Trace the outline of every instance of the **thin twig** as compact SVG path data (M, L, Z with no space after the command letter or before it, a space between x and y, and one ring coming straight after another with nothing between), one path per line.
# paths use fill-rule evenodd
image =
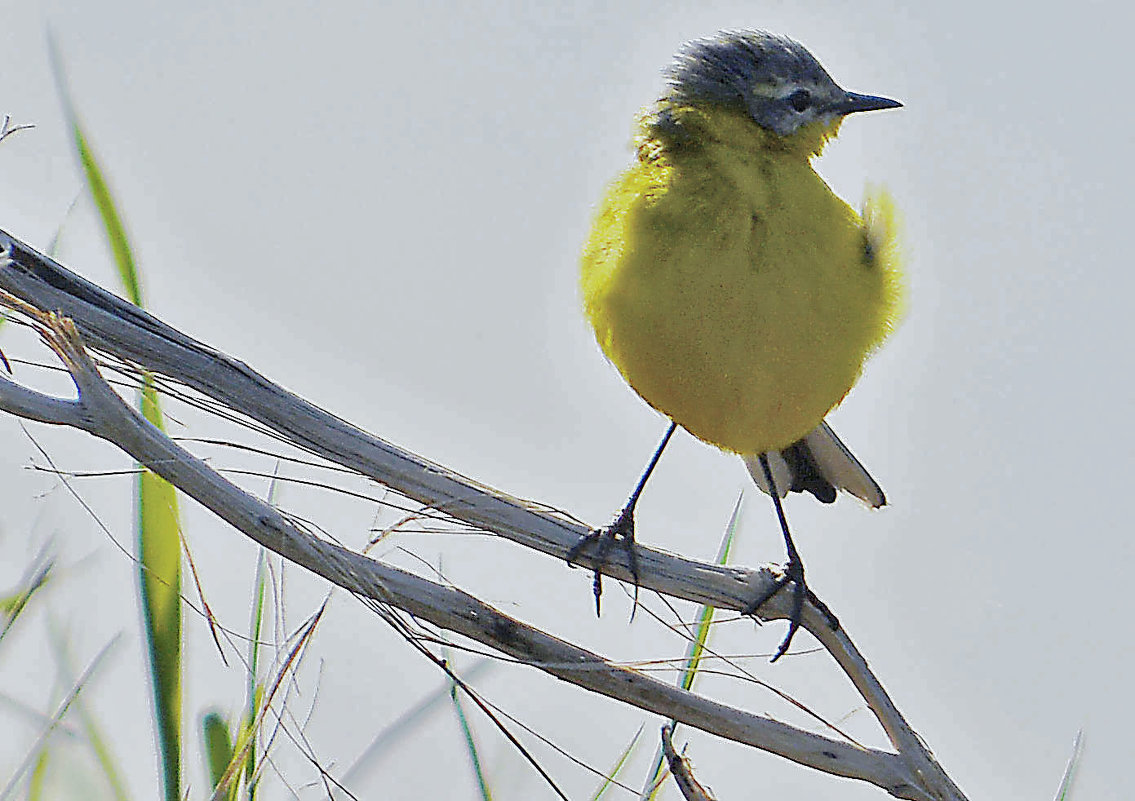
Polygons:
M19 131L32 129L36 126L33 124L25 124L11 125L11 116L5 113L2 123L0 123L0 141Z
M672 727L666 724L661 730L662 750L675 782L686 801L715 801L714 797L697 781L693 774L689 761L675 750L671 739Z

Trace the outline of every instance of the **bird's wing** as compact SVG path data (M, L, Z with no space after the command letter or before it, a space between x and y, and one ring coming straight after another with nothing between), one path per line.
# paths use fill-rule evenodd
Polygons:
M838 490L847 491L874 509L886 505L886 499L882 489L826 422L822 422L817 428L805 437L787 448L768 454L770 468L779 493L783 497L790 491L809 492L826 504L834 501ZM743 455L743 459L754 481L763 492L770 491L757 455Z

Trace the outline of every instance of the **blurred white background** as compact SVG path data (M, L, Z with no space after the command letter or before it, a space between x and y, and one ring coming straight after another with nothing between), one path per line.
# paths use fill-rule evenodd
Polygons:
M1051 799L1078 728L1088 744L1077 798L1107 801L1135 795L1130 776L1132 541L1125 511L1135 456L1126 418L1131 406L1130 140L1135 111L1128 99L1131 10L1117 3L841 3L595 3L539 9L527 4L52 1L4 2L0 112L38 126L0 144L0 227L42 250L61 227L60 260L96 282L118 288L90 202L73 161L48 62L45 29L54 31L79 110L133 235L152 311L366 429L486 483L602 523L622 502L665 426L604 363L577 308L577 256L595 200L628 159L632 116L660 91L659 71L682 41L725 27L763 27L801 39L845 88L900 98L905 109L853 118L818 166L838 192L856 204L868 182L886 185L904 213L911 294L908 318L832 421L884 486L893 506L871 514L847 498L829 508L795 497L787 508L815 590L831 604L908 717L970 798ZM14 419L0 417L0 587L11 586L40 544L54 536L67 565L50 594L51 616L82 664L117 631L126 638L90 692L136 797L156 796L157 781L130 562L53 476L25 468L46 464ZM629 604L610 581L603 620L594 619L587 575L489 538L421 534L395 540L505 610L621 660L679 656L683 645L642 614L628 627ZM440 683L440 676L357 603L340 597L320 630L297 715L315 706L306 732L322 764L348 765L380 728ZM639 538L652 545L710 559L746 475L740 463L684 435L675 439L640 507ZM477 683L490 697L582 759L605 768L644 720L651 739L661 722L522 669L499 668ZM829 777L685 728L699 777L721 797L882 799L882 790ZM359 797L473 798L475 792L452 714L444 709L354 786ZM242 537L187 502L187 531L211 606L230 628L245 628L255 552ZM872 719L824 655L814 654L749 667L877 745ZM239 708L244 672L221 665L201 618L188 613L187 727L205 707ZM366 542L376 507L286 485L278 501L356 546ZM3 693L46 708L54 663L30 624L0 662ZM482 719L475 719L499 799L551 797L530 769ZM127 469L121 453L78 433L27 426L62 470ZM79 478L74 485L122 544L131 544L130 477ZM770 505L751 495L736 561L754 564L783 557ZM784 627L724 626L715 646L728 652L771 652ZM707 680L703 689L749 709L794 718L764 690ZM0 739L0 776L6 777L25 750L32 722L9 710ZM541 746L532 747L573 798L589 795L597 779ZM324 587L293 570L287 588L293 624L319 602ZM293 757L281 766L301 798L321 797L309 766ZM192 416L187 434L247 438L247 433ZM272 471L273 462L210 450L218 465ZM6 326L0 344L8 355L47 359ZM192 750L184 768L195 797L205 797L204 770Z

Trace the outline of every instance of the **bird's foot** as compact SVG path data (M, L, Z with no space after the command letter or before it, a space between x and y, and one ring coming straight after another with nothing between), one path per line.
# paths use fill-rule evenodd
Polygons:
M607 564L610 551L616 544L624 550L627 555L629 567L634 586L634 602L631 615L632 619L637 608L639 581L638 561L635 549L633 507L628 505L619 514L611 524L593 530L581 538L569 551L566 558L569 565L574 565L577 558L586 550L594 546L594 553L591 557L594 571L593 588L597 617L601 609L602 577L601 568Z
M825 616L833 631L839 628L839 621L823 602L809 589L805 580L803 563L798 559L790 559L786 565L782 576L754 602L741 610L743 615L754 615L768 601L790 582L793 586L793 603L787 632L771 661L775 662L786 653L801 624L805 597Z

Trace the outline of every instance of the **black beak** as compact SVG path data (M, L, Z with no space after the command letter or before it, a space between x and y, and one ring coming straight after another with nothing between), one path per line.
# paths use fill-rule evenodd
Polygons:
M831 111L844 115L856 112L879 110L902 107L901 102L878 96L865 95L852 92L845 92L844 97L832 104Z

